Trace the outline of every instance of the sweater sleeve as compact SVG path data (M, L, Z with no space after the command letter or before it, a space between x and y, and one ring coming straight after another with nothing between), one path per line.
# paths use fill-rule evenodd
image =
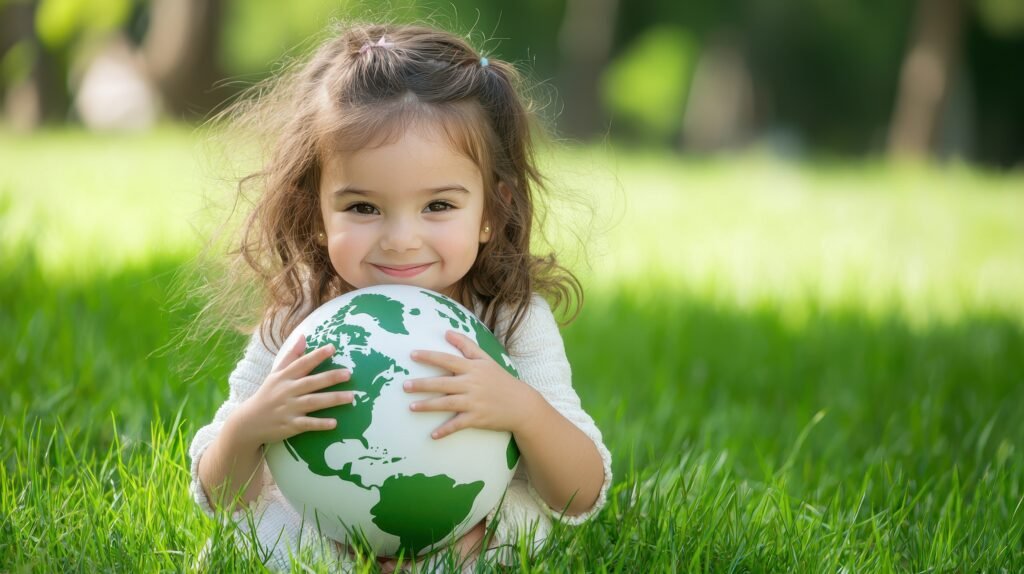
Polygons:
M540 506L551 516L571 525L581 524L599 512L605 504L612 479L611 454L603 442L601 432L589 414L583 410L580 399L572 385L571 367L566 356L559 328L548 303L541 296L534 294L530 307L510 346L509 350L522 380L534 388L562 415L592 440L602 460L604 473L604 480L597 499L592 508L576 516L563 515L562 511L550 508L530 483L529 490Z
M198 430L193 439L189 449L191 461L191 479L190 490L195 501L207 515L213 516L213 509L200 481L198 472L199 462L203 454L220 433L226 420L237 407L254 394L270 372L276 353L265 346L261 340L258 329L251 338L243 356L229 377L229 395L216 412L212 421Z

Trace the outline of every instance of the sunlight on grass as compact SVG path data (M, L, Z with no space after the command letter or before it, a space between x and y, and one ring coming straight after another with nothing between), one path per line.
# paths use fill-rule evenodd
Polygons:
M621 283L695 292L703 297L748 308L767 302L799 304L810 298L829 307L852 307L875 313L899 309L915 320L958 317L964 310L983 309L1007 311L1024 318L1024 228L1019 221L1024 209L1024 176L994 177L955 166L930 169L866 164L816 167L786 164L755 156L703 161L573 149L556 164L559 181L579 197L592 198L593 213L571 203L565 212L575 214L578 228L590 229L591 270L583 271L588 285L605 290Z
M56 277L79 276L116 269L128 263L143 261L155 253L188 253L198 245L198 236L192 227L204 219L202 193L225 186L216 181L195 140L185 127L166 127L155 133L146 135L100 136L71 130L25 136L0 132L0 194L9 196L9 209L0 228L0 241L8 244L19 239L32 243L43 267Z
M1018 223L1024 206L1024 175L997 177L963 167L924 168L877 165L798 166L754 156L704 161L595 148L571 148L540 156L554 183L548 234L566 261L579 271L589 289L604 290L625 283L656 289L685 289L710 299L747 308L766 302L798 303L810 298L830 307L855 307L875 314L897 308L916 321L958 317L964 310L985 309L1024 315L1024 227ZM20 236L34 244L43 267L55 276L81 275L142 260L156 252L185 254L194 251L211 221L227 212L209 208L204 196L224 206L233 198L226 168L206 155L208 142L182 128L167 128L148 136L102 136L62 132L30 136L0 135L0 192L8 196L8 211L1 232L6 243Z

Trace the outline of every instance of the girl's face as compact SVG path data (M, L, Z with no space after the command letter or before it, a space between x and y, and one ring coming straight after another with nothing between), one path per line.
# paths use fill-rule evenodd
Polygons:
M492 232L484 220L484 192L482 175L473 161L452 149L447 142L424 128L409 128L396 143L346 154L334 154L324 161L320 182L321 207L329 256L335 270L344 281L357 288L381 284L405 284L418 286L450 295L474 263L481 243L487 242Z

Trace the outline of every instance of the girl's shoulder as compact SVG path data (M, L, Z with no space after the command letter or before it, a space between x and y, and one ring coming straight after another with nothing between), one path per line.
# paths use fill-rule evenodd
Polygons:
M534 292L530 298L529 304L523 318L524 324L526 320L545 322L549 319L557 324L549 303L541 294ZM502 331L506 330L513 319L516 310L516 306L511 304L506 304L498 307L496 326L496 331ZM478 317L483 315L484 309L482 302L476 301L474 305L473 311Z
M282 307L275 310L267 310L260 324L252 334L253 344L259 343L264 350L274 355L278 353L285 339L289 336L291 332L285 332L285 327L289 317L287 308ZM299 317L300 321L313 312L314 308L309 308L300 312Z
M534 292L514 334L508 345L511 354L519 354L546 345L562 345L561 337L558 323L548 301L538 293ZM516 308L512 305L505 305L498 309L494 335L503 342L514 319ZM478 305L475 311L479 315L483 308Z

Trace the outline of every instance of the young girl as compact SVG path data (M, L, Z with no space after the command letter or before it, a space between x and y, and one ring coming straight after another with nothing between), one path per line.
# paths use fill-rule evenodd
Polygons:
M432 434L436 441L468 427L513 432L522 460L501 504L454 545L463 558L516 543L523 532L539 543L549 533L552 519L578 525L602 509L611 479L610 455L592 418L581 408L554 316L544 296L569 307L581 297L578 281L551 256L530 254L534 196L542 182L532 156L530 113L518 93L519 75L511 64L479 56L461 37L423 26L363 25L348 27L321 46L295 74L282 78L240 118L260 117L259 126L277 134L262 170L243 181L258 181L261 192L243 227L236 254L263 295L263 320L229 380L231 392L211 422L198 431L190 448L193 496L210 516L217 506L229 510L246 543L254 543L273 569L289 569L289 556L310 545L340 563L349 559L348 548L322 538L282 496L263 462L262 445L301 433L334 428L335 420L307 416L312 411L352 402L352 392L317 392L348 380L348 373L337 370L310 376L311 369L333 352L330 348L306 349L302 340L275 371L270 368L282 340L313 309L348 290L386 283L411 284L447 294L474 311L506 345L523 379L515 380L467 338L451 331L447 338L462 354L418 353L412 359L441 367L452 376L409 381L407 392L443 394L411 405L414 411L449 411L453 416ZM482 540L494 521L493 539ZM395 565L384 557L385 570Z

